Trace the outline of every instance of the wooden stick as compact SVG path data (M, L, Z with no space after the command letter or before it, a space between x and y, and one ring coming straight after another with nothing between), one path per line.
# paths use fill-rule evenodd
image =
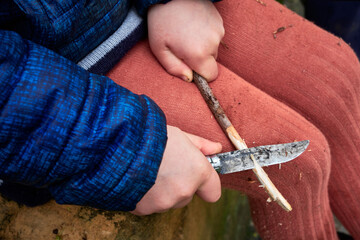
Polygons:
M212 112L221 127L236 148L240 150L248 148L244 140L240 136L226 115L224 111L219 102L214 95L205 78L194 72L194 81L200 91L208 106ZM257 162L251 154L251 159L253 160L255 168L253 170L258 179L272 200L278 203L281 207L287 211L291 211L292 209L291 205L287 201L278 190L269 178L265 171L261 167Z

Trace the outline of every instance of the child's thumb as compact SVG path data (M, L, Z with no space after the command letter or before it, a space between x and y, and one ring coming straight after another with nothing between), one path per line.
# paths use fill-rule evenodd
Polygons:
M222 145L218 142L214 142L204 138L191 134L184 132L186 135L195 146L205 155L210 155L218 153L222 150Z

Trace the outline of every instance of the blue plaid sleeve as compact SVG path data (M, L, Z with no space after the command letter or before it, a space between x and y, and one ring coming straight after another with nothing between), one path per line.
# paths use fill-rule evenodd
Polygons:
M107 77L90 74L68 60L45 48L23 39L14 32L0 31L0 178L6 181L49 189L57 203L83 205L109 210L121 210L125 211L134 209L137 203L154 183L166 143L166 126L164 114L151 99L142 95L137 95L117 85Z

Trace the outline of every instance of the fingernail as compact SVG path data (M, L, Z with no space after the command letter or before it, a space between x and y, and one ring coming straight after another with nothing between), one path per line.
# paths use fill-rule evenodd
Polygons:
M192 72L189 68L187 71L186 69L183 73L183 80L187 82L191 82L192 80Z
M190 82L190 79L186 76L182 76L182 79L187 82Z

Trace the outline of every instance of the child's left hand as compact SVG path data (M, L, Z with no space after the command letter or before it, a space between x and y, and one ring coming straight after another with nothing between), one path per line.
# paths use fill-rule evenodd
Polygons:
M204 77L209 81L215 80L218 74L218 69L216 61L219 44L224 35L224 30L222 18L213 4L208 0L174 0L166 4L158 4L151 7L148 12L148 27L149 41L152 51L164 68L171 74L187 81L192 81L193 77L192 70L194 70Z

